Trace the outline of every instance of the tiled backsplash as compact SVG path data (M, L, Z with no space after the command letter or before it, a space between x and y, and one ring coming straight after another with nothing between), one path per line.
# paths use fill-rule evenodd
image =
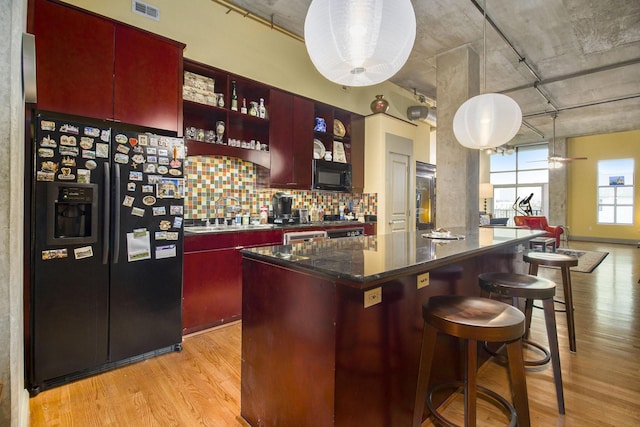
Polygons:
M238 199L243 209L248 210L252 214L258 215L260 206L270 206L273 193L281 190L256 188L256 166L252 163L236 158L220 156L190 156L185 163L186 188L185 205L185 219L202 219L214 217L214 202L222 197L233 197ZM355 206L360 206L362 213L375 215L377 211L377 194L357 193L350 194L318 191L284 190L293 196L292 209L310 208L314 205L323 207L326 214L338 214L340 205L348 206L351 202Z

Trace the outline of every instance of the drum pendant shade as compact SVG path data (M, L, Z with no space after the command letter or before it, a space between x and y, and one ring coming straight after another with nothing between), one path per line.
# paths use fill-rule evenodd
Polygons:
M480 149L498 147L510 141L516 134L520 128L522 121L522 113L518 104L511 98L505 95L496 93L487 93L472 97L463 103L456 112L453 121L453 128L454 134L459 143L467 148Z
M313 0L309 7L305 21L304 30L305 44L313 64L321 74L329 80L345 86L367 86L377 84L390 78L404 65L412 49L415 40L416 26L415 14L410 0Z

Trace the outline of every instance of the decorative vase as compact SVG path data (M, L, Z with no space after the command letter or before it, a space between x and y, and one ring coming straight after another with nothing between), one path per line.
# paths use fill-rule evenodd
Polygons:
M388 111L389 105L388 101L383 98L383 95L376 95L376 99L371 102L370 107L372 112L375 113L384 113Z

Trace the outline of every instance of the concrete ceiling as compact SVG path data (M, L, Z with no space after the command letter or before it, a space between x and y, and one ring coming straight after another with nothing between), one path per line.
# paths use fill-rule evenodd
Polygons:
M556 138L599 134L640 129L640 0L486 0L487 16L494 25L488 24L486 34L486 92L499 92L507 94L516 100L522 109L524 122L513 143L517 144L546 140L552 137L552 112L557 109ZM467 44L480 54L481 83L483 79L483 0L412 0L417 18L417 34L412 53L407 63L390 81L437 102L436 71L437 55ZM311 0L229 0L234 4L299 36L303 37L305 16Z

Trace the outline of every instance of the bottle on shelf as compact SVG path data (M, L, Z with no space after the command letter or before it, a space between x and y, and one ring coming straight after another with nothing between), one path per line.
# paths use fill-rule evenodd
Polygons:
M246 98L243 98L242 102L241 111L242 114L247 114L247 111Z
M264 119L266 118L266 108L264 104L264 99L262 98L259 99L260 103L258 109L258 117Z
M238 99L236 89L236 81L231 81L232 87L231 100L230 109L233 111L238 111Z

